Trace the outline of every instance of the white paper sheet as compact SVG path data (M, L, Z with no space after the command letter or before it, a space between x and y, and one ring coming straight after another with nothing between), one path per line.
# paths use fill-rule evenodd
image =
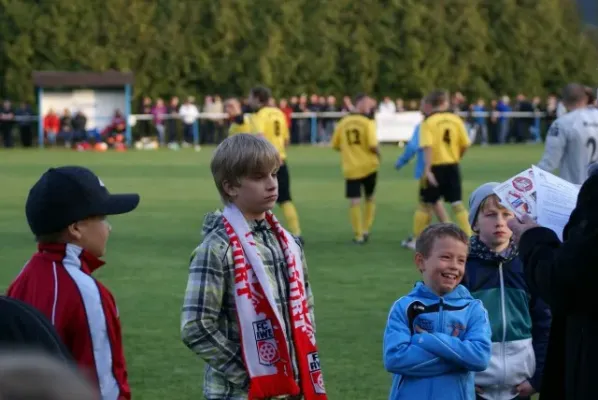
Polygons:
M537 197L535 180L532 167L520 173L499 185L494 190L495 194L500 198L502 204L514 212L516 216L520 218L524 215L530 215L535 221L537 218Z
M568 221L571 213L576 205L578 195L580 186L564 180L535 166L532 166L535 179L537 194L537 222L541 225L551 229L562 239L563 229Z

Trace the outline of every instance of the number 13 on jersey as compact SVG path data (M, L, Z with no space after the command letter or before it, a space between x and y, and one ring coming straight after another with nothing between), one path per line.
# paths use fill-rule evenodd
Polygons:
M361 144L360 131L357 129L350 129L345 132L346 136L347 142L350 145L357 145Z

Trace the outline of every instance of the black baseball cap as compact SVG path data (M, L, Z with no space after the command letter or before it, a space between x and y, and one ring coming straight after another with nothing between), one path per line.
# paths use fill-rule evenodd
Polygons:
M26 203L25 211L29 226L34 235L38 236L56 233L64 229L73 223L95 216L102 216L122 214L130 212L138 206L140 199L139 194L110 194L99 177L87 168L76 166L62 166L64 167L51 168L45 172L30 190Z

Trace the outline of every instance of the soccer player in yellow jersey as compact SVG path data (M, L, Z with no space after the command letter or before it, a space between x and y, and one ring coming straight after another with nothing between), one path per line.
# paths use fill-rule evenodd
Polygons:
M419 146L423 149L425 164L420 193L421 199L430 209L441 198L450 204L455 215L455 219L460 228L470 235L472 233L468 218L468 212L462 203L462 191L460 170L459 165L463 155L470 145L468 133L463 121L459 116L448 111L449 107L448 92L437 90L429 94L425 100L431 104L433 112L420 125L420 139ZM425 225L428 221L427 215L415 215L415 221Z
M231 124L229 128L229 136L241 133L251 133L252 131L248 118L242 113L241 105L238 99L234 98L230 98L225 101L224 106L224 110L229 116Z
M277 172L278 186L278 198L277 203L281 208L285 217L286 222L292 234L296 236L302 241L299 219L296 209L292 201L290 190L290 179L287 159L286 148L290 141L290 135L285 114L279 108L268 106L271 96L270 90L266 87L258 86L251 90L248 101L250 107L255 111L249 118L248 122L252 133L264 136L278 151L280 158L281 165Z
M346 196L350 202L350 220L355 235L353 241L357 244L363 244L368 240L370 231L373 224L375 213L375 207L374 194L380 161L380 156L375 124L371 113L374 103L372 99L363 93L354 98L355 112L342 118L338 123L332 136L332 147L341 153L342 170L346 181ZM365 195L364 219L362 221L361 200L362 187Z

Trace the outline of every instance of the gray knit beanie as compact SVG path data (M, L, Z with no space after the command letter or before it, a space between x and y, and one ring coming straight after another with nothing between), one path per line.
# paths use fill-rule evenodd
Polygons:
M480 186L474 190L471 194L469 198L469 222L472 229L477 217L478 211L481 204L486 198L494 194L493 189L497 187L501 183L497 182L489 182Z

